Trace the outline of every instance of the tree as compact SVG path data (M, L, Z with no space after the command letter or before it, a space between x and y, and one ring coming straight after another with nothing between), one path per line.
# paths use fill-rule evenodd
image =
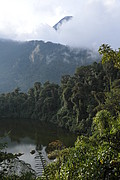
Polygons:
M108 44L104 44L100 46L99 51L100 54L104 56L102 56L102 62L104 63L113 61L111 62L113 62L115 67L119 69L120 69L120 47L117 52L117 50L113 50Z
M99 132L101 137L104 133L108 133L106 132L110 131L111 126L111 122L113 119L109 111L105 110L100 110L102 111L99 111L93 119L93 123L97 124L96 125L96 128Z

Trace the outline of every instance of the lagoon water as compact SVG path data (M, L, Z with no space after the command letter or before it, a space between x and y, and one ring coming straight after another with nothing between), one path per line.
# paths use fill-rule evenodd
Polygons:
M35 170L35 154L33 154L29 153L33 150L36 150L36 147L44 147L48 145L48 143L49 143L55 140L59 140L63 142L63 143L66 147L73 146L76 139L76 137L74 134L67 132L67 131L60 128L58 128L54 125L49 123L44 123L36 120L32 120L24 119L26 120L14 119L1 119L0 122L0 137L2 137L0 140L2 142L8 143L7 144L7 148L6 148L3 150L8 152L15 153L23 153L23 155L18 159L25 161L25 162L30 164L33 169Z

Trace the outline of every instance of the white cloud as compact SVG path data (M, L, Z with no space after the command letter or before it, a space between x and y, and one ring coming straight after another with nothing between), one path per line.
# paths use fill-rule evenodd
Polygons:
M115 48L116 48L120 47L120 38L119 34L120 30L119 17L120 19L120 10L119 12L120 6L120 2L116 0L112 1L112 0L107 1L99 0L89 0L84 3L84 4L82 8L80 8L80 11L77 11L76 15L71 22L66 24L61 30L60 37L61 43L66 43L75 46L87 46L91 47L92 46L97 48L103 43L107 43L111 45Z
M118 0L59 0L15 0L0 0L0 37L13 39L18 40L27 40L36 39L48 41L58 42L74 46L95 46L97 47L103 43L107 43L111 45L116 48L120 47L120 38L119 34L120 30L119 20L120 16L120 1ZM59 32L54 31L51 26L53 25L62 18L67 15L72 15L75 17L63 26L61 28Z

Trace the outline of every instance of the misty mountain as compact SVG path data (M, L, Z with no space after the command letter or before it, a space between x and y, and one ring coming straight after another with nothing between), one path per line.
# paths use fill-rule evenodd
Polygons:
M99 60L98 54L89 49L77 49L66 46L60 44L56 44L51 42L35 41L23 42L19 42L0 40L0 92L4 92L11 91L17 87L20 87L22 91L27 91L28 89L29 88L33 86L34 82L38 81L42 83L46 81L54 82L56 83L60 83L61 76L63 75L70 74L70 75L74 73L76 68L77 67L83 65L87 65Z
M66 16L63 18L57 23L52 27L56 30L57 30L65 23L72 19L74 17L72 16Z

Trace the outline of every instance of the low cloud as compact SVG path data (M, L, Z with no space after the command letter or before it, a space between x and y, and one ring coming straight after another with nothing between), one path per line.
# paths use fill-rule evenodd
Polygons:
M14 7L14 13L9 16L11 11L9 9L7 16L7 9L4 13L4 19L1 12L0 23L0 38L7 38L11 39L24 41L25 40L39 40L50 41L67 45L78 47L92 47L97 49L101 44L106 43L110 44L112 47L116 48L120 47L120 34L119 36L120 29L120 25L119 21L120 15L120 0L85 0L87 1L81 0L72 1L64 0L60 0L62 1L56 0L45 1L37 0L26 0L25 6L23 9L23 14L20 14L20 11L17 12L17 6ZM52 27L59 19L67 15L71 15L74 17L68 22L63 24L57 32ZM16 12L19 18L12 19ZM19 4L21 9L25 1L21 0L23 4ZM11 0L11 3L16 4L16 0ZM8 0L4 0L6 4ZM12 6L10 6L10 7L12 11ZM1 4L2 0L0 0ZM5 3L4 6L5 9Z
M120 2L118 1L106 1L106 3L105 4L103 0L99 1L92 1L88 3L85 4L83 9L76 13L76 16L69 22L62 26L59 32L59 42L63 43L64 44L68 44L72 46L79 46L98 48L101 44L106 43L110 44L112 47L116 48L120 47L120 34L119 36L120 28L120 22L119 24L120 13L119 8L120 10Z

